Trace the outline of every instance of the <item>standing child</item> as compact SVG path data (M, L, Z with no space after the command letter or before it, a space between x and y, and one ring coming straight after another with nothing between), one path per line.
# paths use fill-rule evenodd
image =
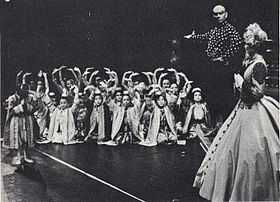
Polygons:
M47 74L40 71L38 75L39 76L41 77L42 75L44 78L44 82L43 82L39 80L37 83L37 87L35 97L36 97L37 105L37 109L34 114L35 117L38 125L39 127L39 136L36 142L39 143L46 140L47 127L49 123L49 111L48 104L50 101L49 97L48 96L49 90L49 86L47 78Z
M8 102L9 100L7 115L4 132L4 142L3 146L7 148L16 150L16 156L12 159L12 164L16 165L20 165L24 161L28 163L33 163L33 160L28 157L28 149L34 146L34 130L33 132L34 126L33 117L34 107L30 103L28 92L28 85L22 85L21 89L18 89L17 93L9 97Z

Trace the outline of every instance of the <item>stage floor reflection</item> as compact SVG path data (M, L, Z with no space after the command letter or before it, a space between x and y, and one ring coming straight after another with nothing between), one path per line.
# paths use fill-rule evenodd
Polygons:
M35 160L34 173L40 172L40 182L45 188L45 198L49 201L80 201L84 202L89 201L180 201L205 201L198 194L198 190L191 187L197 170L204 156L204 152L198 144L193 144L188 147L178 145L168 146L146 147L138 145L125 145L116 147L102 146L91 143L86 144L68 145L49 144L36 146L32 153ZM33 173L29 171L29 176Z

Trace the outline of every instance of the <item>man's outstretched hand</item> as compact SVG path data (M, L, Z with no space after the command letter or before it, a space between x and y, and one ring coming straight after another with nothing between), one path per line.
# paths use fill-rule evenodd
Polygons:
M191 34L187 35L184 36L185 39L189 39L193 37L195 35L195 31L193 30Z

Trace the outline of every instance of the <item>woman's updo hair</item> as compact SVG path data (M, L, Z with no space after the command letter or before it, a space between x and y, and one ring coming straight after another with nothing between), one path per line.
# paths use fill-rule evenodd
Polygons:
M245 30L245 33L243 35L244 41L245 43L250 45L250 46L258 48L264 41L268 40L268 37L266 32L262 29L258 23L252 23L254 24L250 24Z

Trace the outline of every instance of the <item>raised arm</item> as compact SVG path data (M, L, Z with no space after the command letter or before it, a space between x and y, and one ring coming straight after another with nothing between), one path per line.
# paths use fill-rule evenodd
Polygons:
M169 68L168 70L169 72L173 72L175 76L176 80L176 83L179 87L180 81L180 76L178 74L177 70L173 68Z
M128 80L132 81L134 80L132 80L134 76L141 75L139 73L135 72L136 73L132 73L129 77Z
M80 80L78 76L75 71L71 68L67 68L67 70L71 72L74 77L75 82L79 87L80 85ZM75 68L76 68L76 67L75 66Z
M109 74L111 74L114 81L114 85L110 88L111 91L114 95L115 90L119 84L119 81L117 73L115 71L111 71L111 73Z
M153 76L153 83L156 84L158 83L157 77L157 73L164 70L164 68L159 68L155 69Z
M22 69L21 71L17 73L16 80L16 88L19 88L21 84L21 82L20 78L23 72Z
M83 83L85 84L85 86L89 85L88 79L87 78L90 73L90 70L96 69L93 67L88 67L90 68L86 68L86 69L83 73L81 77L83 78L81 78Z
M162 79L167 75L168 75L168 73L164 73L160 75L158 81L158 85L161 86Z
M56 74L59 70L58 69L54 69L52 73L52 80L55 85L56 86L60 93L61 95L63 92L63 87L58 83L56 78L55 77L55 72Z
M123 74L121 83L124 88L127 89L128 89L128 86L126 84L127 78L125 77L129 74L132 74L134 72L132 71L128 71Z
M148 81L149 85L148 83L149 86L152 85L153 81L152 83L152 79L154 75L152 72L143 72L143 74L147 77Z
M178 74L177 72L177 75L183 77L184 81L184 84L189 83L193 83L193 81L190 81L187 77L183 72L179 72Z
M81 81L83 82L85 86L86 86L90 85L88 79L88 75L91 73L86 69L82 75Z
M91 74L89 81L89 83L91 86L94 82L93 81L94 77L100 72L97 70L95 71Z
M44 72L43 74L45 86L45 94L47 95L49 92L49 84L47 76L47 73Z
M31 73L28 73L28 72L24 74L22 80L22 84L27 84L27 76L31 75Z
M77 78L79 81L80 81L82 77L81 70L80 71L79 67L74 67L74 69L72 69L76 72Z
M80 101L79 100L79 92L78 91L74 91L75 95L74 96L74 101L70 109L71 109L72 113L74 113L77 108Z
M59 75L59 80L62 87L62 88L66 88L65 82L64 82L62 74L62 70L66 68L66 66L61 66L58 71Z

